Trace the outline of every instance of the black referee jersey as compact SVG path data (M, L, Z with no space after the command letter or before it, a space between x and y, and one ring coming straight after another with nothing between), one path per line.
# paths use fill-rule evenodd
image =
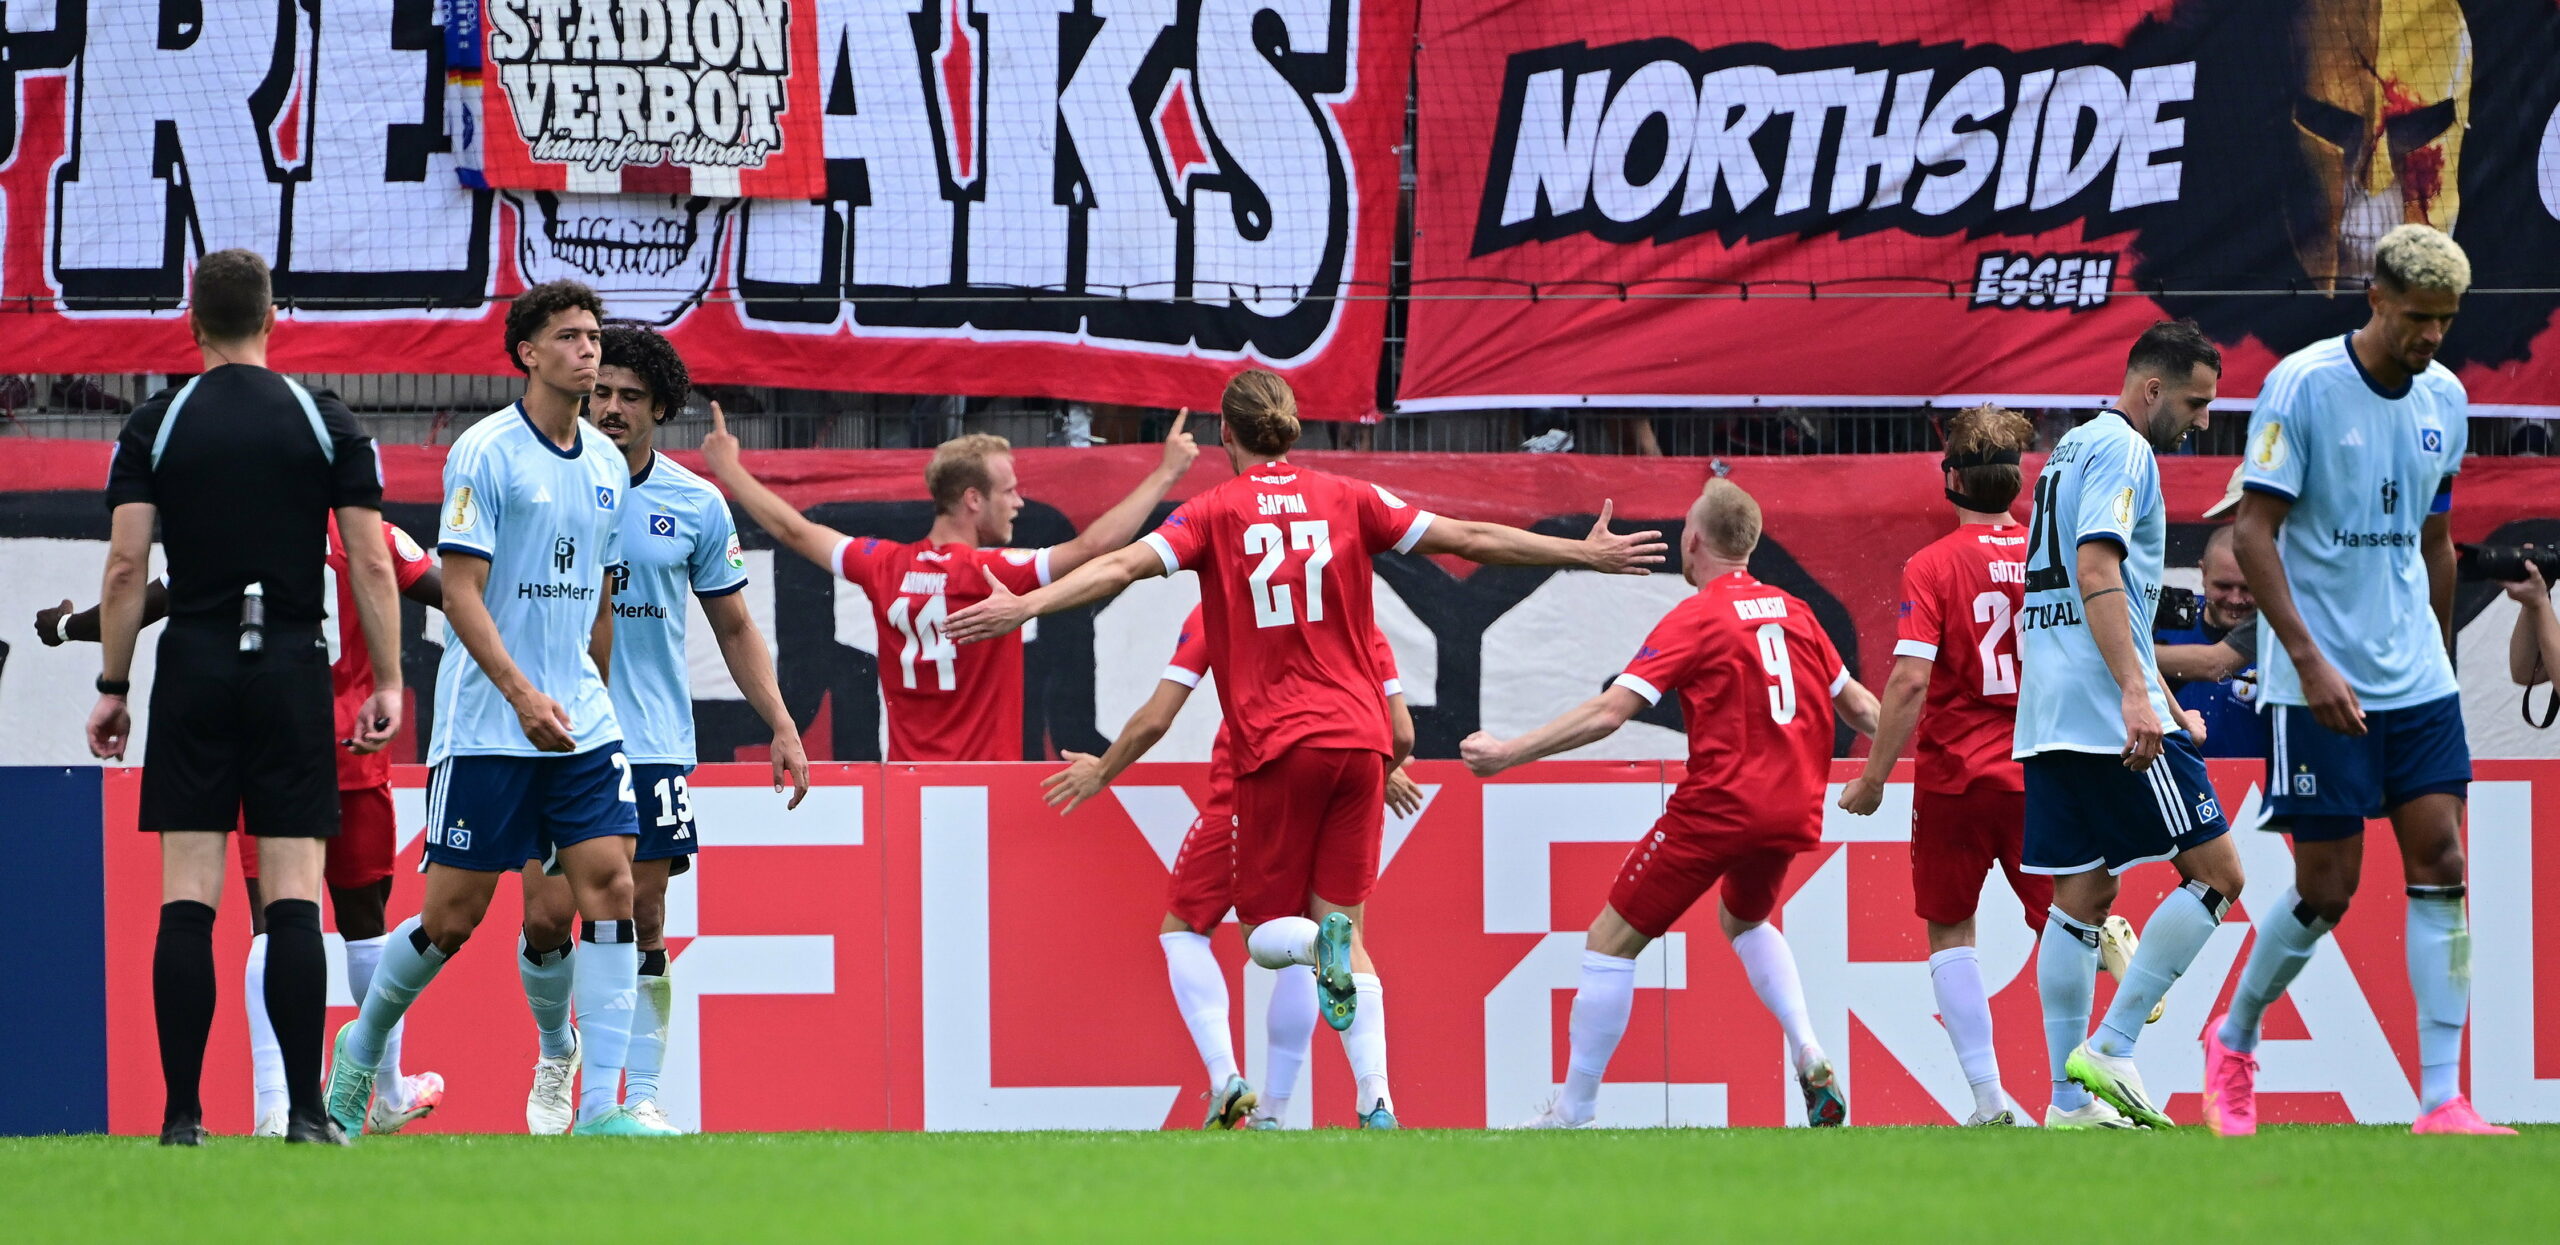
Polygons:
M325 641L327 528L331 511L343 507L380 508L382 483L374 444L343 403L260 366L230 363L151 397L135 411L117 439L106 492L109 509L139 502L157 506L170 595L170 620L161 637L149 708L139 825L145 831L223 831L241 823L259 835L330 836L337 831L336 750L331 682ZM263 591L263 648L242 652L244 590L253 583Z

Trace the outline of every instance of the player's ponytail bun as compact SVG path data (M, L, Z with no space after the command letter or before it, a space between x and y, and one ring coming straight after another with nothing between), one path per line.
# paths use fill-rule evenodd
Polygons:
M1284 455L1300 436L1301 426L1294 395L1286 381L1274 373L1262 370L1248 370L1234 377L1225 388L1220 405L1230 440L1249 453L1272 456Z

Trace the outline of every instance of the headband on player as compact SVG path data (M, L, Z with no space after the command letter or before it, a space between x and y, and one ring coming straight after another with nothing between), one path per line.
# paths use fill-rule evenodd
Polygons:
M1977 467L2001 465L2017 465L2022 455L2018 449L1987 449L1964 455L1948 454L1942 457L1942 469L1954 471ZM1947 500L1961 508L1979 513L1997 513L2005 508L1986 505L1955 489L1944 490Z

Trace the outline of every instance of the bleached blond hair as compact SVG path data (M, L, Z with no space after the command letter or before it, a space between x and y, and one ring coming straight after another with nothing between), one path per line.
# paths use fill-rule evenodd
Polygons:
M1699 531L1706 548L1720 557L1736 560L1749 559L1762 535L1762 513L1755 499L1740 486L1728 479L1716 478L1708 481L1687 516L1688 524Z
M2458 296L2466 292L2473 276L2466 253L2449 235L2429 225L2413 223L2397 226L2378 242L2374 258L2375 280L2398 291L2423 290L2448 292Z

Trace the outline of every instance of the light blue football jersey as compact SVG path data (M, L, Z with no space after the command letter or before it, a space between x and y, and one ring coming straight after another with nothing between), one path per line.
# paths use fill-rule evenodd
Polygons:
M2148 682L2153 711L2165 731L2178 729L2155 659L2151 635L2163 578L2166 524L2157 460L2151 446L2121 413L2109 410L2069 433L2055 447L2035 483L2017 647L2022 668L2013 756L2021 759L2046 751L2117 753L2126 744L2121 695L2086 622L2077 570L2077 547L2091 540L2110 541L2125 550L2122 573L2132 616L2133 640Z
M2293 502L2277 541L2294 601L2311 637L2369 711L2405 708L2454 695L2459 687L2434 613L2420 540L2426 517L2449 509L2451 483L2467 446L2467 395L2460 381L2444 366L2431 366L2394 394L2373 383L2344 336L2313 344L2283 359L2267 376L2252 416L2243 475L2243 487ZM2261 703L2305 706L2297 671L2269 624L2260 620Z
M519 402L482 419L457 439L447 460L438 546L445 557L478 556L491 563L484 597L505 651L533 686L562 705L574 729L575 751L583 752L622 738L610 697L587 648L610 568L621 560L621 523L629 474L621 451L581 419L577 448L564 451L534 427ZM547 756L526 737L513 709L470 656L447 623L444 629L445 657L439 674L429 762L470 755Z
M616 579L610 694L623 731L626 754L633 764L693 765L698 761L686 647L689 594L712 599L746 587L745 560L724 495L711 484L663 455L653 455L650 465L630 482L622 517L622 568Z

